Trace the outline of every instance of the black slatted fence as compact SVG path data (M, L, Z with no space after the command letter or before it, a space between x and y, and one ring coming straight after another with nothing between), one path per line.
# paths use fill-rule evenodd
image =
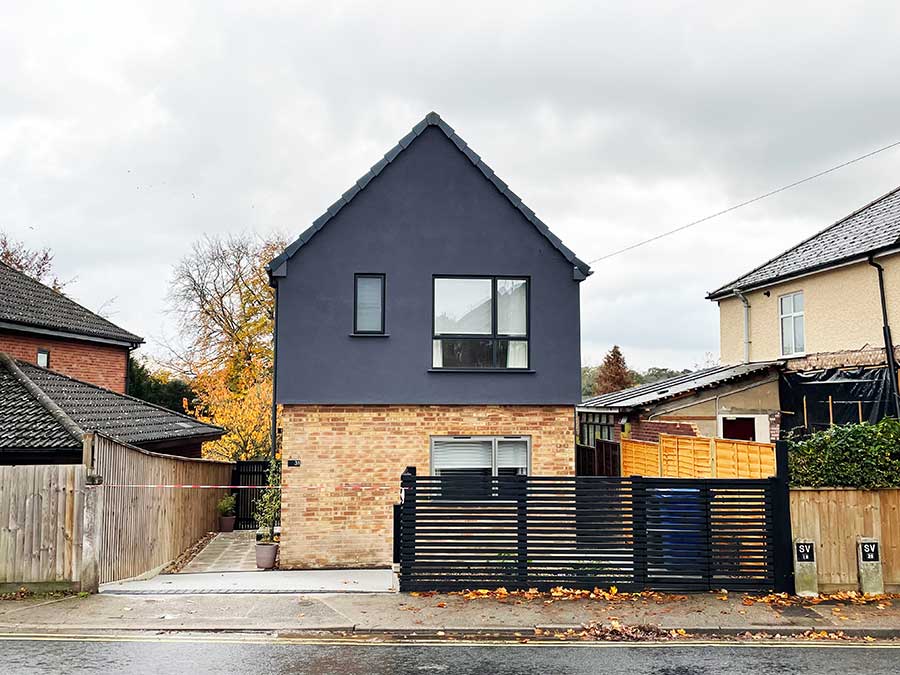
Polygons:
M508 476L486 477L420 476L402 475L404 500L399 512L400 590L456 590L497 587L546 589L555 586L589 588L615 585L624 590L658 589L683 591L716 589L753 590L778 589L776 511L780 511L777 479L757 480Z

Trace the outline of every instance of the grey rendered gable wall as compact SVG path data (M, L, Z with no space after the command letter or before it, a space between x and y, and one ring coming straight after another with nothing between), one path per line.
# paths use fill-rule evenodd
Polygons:
M359 403L410 404L444 403L573 404L580 400L579 284L572 275L573 264L490 182L440 129L428 126L348 203L336 211L327 224L283 262L285 276L278 277L277 396L278 403L355 404ZM531 373L431 373L432 276L436 274L519 275L531 277ZM362 272L386 274L385 328L389 338L351 338L353 314L353 275Z

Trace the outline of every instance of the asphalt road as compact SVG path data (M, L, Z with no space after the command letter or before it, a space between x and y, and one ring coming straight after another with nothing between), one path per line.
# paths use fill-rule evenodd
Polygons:
M4 673L216 673L246 673L256 675L284 673L360 675L407 674L550 675L556 673L588 674L617 673L667 675L702 675L718 673L811 673L820 674L857 672L867 674L896 673L900 649L865 645L842 646L812 645L807 646L679 645L623 645L603 644L560 646L509 645L501 646L467 645L430 646L413 644L392 645L259 643L199 640L189 642L160 640L0 640L0 672Z

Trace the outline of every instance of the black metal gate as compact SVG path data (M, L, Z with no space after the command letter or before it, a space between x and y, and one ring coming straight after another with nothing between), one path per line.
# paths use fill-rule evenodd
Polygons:
M576 444L575 456L576 476L621 476L621 452L619 442L597 439L594 446Z
M236 461L233 471L232 485L240 485L265 486L268 480L269 460L256 460L252 461ZM263 491L259 488L250 489L239 489L235 490L237 498L236 511L237 519L234 528L242 530L254 530L259 527L253 515L253 505Z
M787 590L785 564L790 565L790 533L787 521L787 545L780 529L788 519L785 487L779 479L745 480L645 478L502 476L491 477L402 475L404 501L399 510L400 589L404 591L507 587L546 589L555 586L587 588L615 585L624 590Z

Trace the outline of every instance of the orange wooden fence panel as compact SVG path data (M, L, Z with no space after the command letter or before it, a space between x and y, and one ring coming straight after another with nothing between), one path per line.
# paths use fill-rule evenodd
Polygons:
M763 478L775 475L775 455L774 444L724 439L714 439L715 475L720 478Z
M637 475L655 477L702 478L763 478L775 475L775 444L713 438L669 435L660 434L658 443L625 439L621 440L622 476Z
M659 457L659 449L658 444L649 442L627 439L621 439L621 476L643 476L656 477L660 476Z
M663 477L692 478L707 478L712 477L711 462L711 439L702 437L696 437L665 435L660 434L659 440L662 456Z

